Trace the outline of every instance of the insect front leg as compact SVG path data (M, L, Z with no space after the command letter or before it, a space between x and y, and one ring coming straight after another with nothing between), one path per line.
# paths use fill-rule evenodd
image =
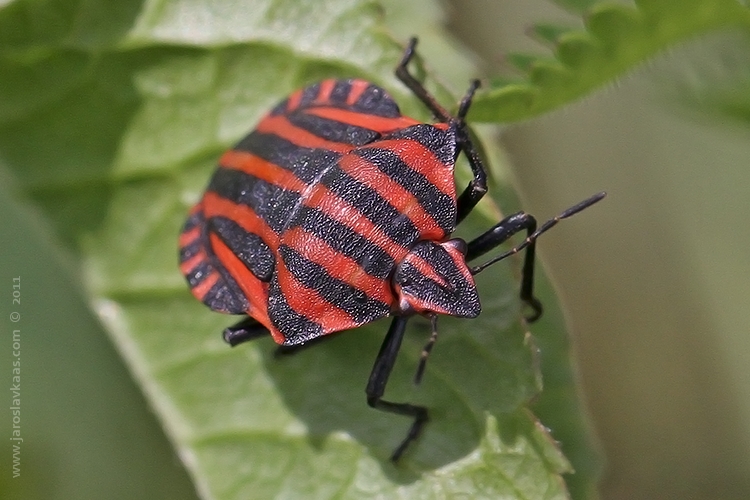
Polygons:
M542 234L556 225L561 221L574 215L600 201L606 196L606 192L600 192L565 210L555 217L545 222L537 229L537 223L534 217L524 212L519 212L507 217L480 236L468 243L466 261L468 262L484 254L508 240L511 236L523 230L527 230L527 236L521 244L499 255L480 265L469 269L474 276L491 265L525 249L526 250L522 272L522 278L520 296L521 300L533 309L534 313L525 319L531 322L535 321L542 315L542 306L539 300L533 296L533 283L535 248L537 238Z
M524 212L518 212L507 217L478 237L468 243L466 261L469 262L481 256L504 243L515 234L525 230L527 234L524 262L522 270L520 299L532 308L533 313L526 317L527 321L532 322L537 320L541 316L543 308L541 303L533 294L535 255L535 238L531 239L537 228L537 221L533 216ZM477 274L490 265L516 252L508 253L472 269L472 274Z
M413 417L414 420L406 436L389 458L396 463L412 442L418 438L424 425L428 419L428 413L426 407L404 403L395 403L381 399L384 394L386 385L395 363L403 338L408 318L404 316L396 316L393 320L376 359L366 387L367 401L369 406L382 411Z

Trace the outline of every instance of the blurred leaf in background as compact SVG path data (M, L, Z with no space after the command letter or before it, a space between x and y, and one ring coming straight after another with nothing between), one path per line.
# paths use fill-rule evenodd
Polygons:
M545 239L539 253L552 274L574 336L582 383L607 463L601 491L605 499L651 498L744 499L750 495L750 377L747 369L750 351L747 277L750 273L750 232L743 229L750 214L749 145L747 128L731 109L741 109L748 54L747 28L731 22L674 46L610 85L563 109L507 129L501 139L514 163L514 177L527 209L536 213L550 213L576 193L583 195L595 188L609 191L606 205L586 215L586 224L572 224ZM540 24L577 26L580 20L542 0L497 2L475 0L461 2L451 18L453 30L487 61L489 74L506 71L502 53L544 53L543 47L528 40L528 27ZM722 2L706 2L689 14L709 13ZM504 20L500 30L494 20ZM652 2L655 7L671 2Z

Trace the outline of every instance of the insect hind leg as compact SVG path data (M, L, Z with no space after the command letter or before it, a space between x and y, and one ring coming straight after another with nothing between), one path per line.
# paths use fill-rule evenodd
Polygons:
M400 62L395 71L397 78L409 88L425 105L434 115L438 119L443 122L451 122L453 118L437 101L426 89L408 70L408 65L415 53L415 49L418 41L416 37L412 37L409 42Z

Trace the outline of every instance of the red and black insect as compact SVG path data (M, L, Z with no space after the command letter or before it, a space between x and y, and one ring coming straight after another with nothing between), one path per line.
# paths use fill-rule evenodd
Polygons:
M429 125L401 115L396 102L381 88L362 80L326 80L297 91L270 111L250 134L223 155L203 197L191 212L180 237L180 266L194 295L216 312L246 315L245 319L224 331L224 339L233 346L269 333L281 347L295 347L336 332L351 329L389 315L394 317L373 367L366 389L368 405L380 410L413 417L411 429L391 457L395 462L418 435L429 416L426 407L382 400L410 316L418 314L431 318L434 333L424 352L415 379L420 381L427 356L436 338L436 314L473 318L481 312L473 276L493 263L526 248L520 298L534 310L528 320L537 320L543 309L532 293L535 239L558 222L603 199L604 193L590 197L537 228L534 216L521 212L511 215L469 242L449 236L487 191L485 170L463 122L479 82L473 82L455 117L449 114L406 69L414 53L416 39L412 39L395 74L432 112L439 122ZM466 264L497 247L522 230L528 237L519 245L474 268ZM474 178L458 197L453 168L461 151L467 156Z

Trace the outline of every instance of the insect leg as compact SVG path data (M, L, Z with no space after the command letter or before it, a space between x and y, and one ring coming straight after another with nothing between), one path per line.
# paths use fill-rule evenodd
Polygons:
M473 209L476 205L487 192L487 176L485 167L480 157L474 147L469 135L468 131L462 122L457 130L457 145L459 150L463 150L467 158L474 177L472 180L457 199L457 224L461 222Z
M521 244L491 259L483 264L471 268L471 274L477 274L489 266L501 260L522 250L526 250L522 272L520 298L534 310L533 314L526 319L531 322L536 320L542 315L542 305L533 295L533 284L534 260L536 239L542 234L553 227L562 220L570 217L596 203L605 197L607 193L601 192L590 197L567 209L557 216L547 221L538 228L534 217L524 212L519 212L507 217L480 236L468 243L467 262L473 260L505 242L513 235L523 230L527 230L527 236Z
M251 317L247 317L236 324L226 328L223 332L223 339L233 347L241 343L253 340L262 336L268 335L269 333L267 329L253 318Z
M450 122L453 118L424 87L408 70L408 65L414 55L417 42L417 38L413 37L410 40L400 62L395 71L396 76L415 94L435 116L439 120L446 123Z
M367 401L369 406L382 411L413 417L414 420L406 436L389 458L394 462L398 461L409 445L419 436L424 425L428 419L428 413L426 407L403 403L396 403L382 400L386 385L395 363L403 338L408 318L403 316L396 316L393 320L376 359L366 387Z
M457 223L464 219L487 191L486 176L486 171L474 147L464 124L464 119L469 109L474 93L479 86L479 80L473 80L467 93L461 101L456 119L452 117L408 70L408 65L414 54L417 42L417 38L411 38L400 63L397 67L395 72L397 77L411 90L440 121L447 123L453 123L456 128L457 138L457 153L463 150L467 156L474 178L463 192L458 199Z
M437 315L432 313L429 317L431 324L431 334L430 338L424 347L421 354L419 364L413 380L415 385L420 385L426 366L427 360L437 340L438 335L437 326Z
M537 229L536 219L531 215L524 212L518 212L507 217L478 237L468 243L468 249L466 258L467 262L475 259L502 244L518 232L526 230L527 234L526 242ZM525 319L531 322L537 320L542 314L542 304L533 294L533 280L535 256L535 240L531 240L526 246L526 250L522 272L520 297L523 302L531 307L534 312ZM476 275L489 265L502 259L493 259L488 263L470 270ZM511 254L502 254L504 258Z

